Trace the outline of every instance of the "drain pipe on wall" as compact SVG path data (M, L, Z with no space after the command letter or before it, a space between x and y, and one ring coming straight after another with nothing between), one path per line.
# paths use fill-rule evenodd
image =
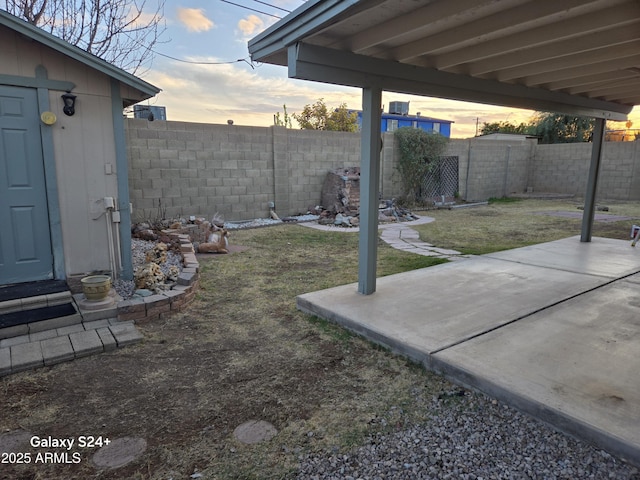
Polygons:
M113 197L104 197L103 200L105 211L105 217L107 225L107 231L109 254L109 259L112 281L115 281L117 277L115 254L115 249L113 235L113 216L112 214L115 207L115 202Z
M115 237L115 264L118 272L122 271L121 249L119 232L120 228L120 223L121 219L119 210L115 209L111 211L111 216L112 224L116 224L114 239ZM116 206L117 208L117 201Z

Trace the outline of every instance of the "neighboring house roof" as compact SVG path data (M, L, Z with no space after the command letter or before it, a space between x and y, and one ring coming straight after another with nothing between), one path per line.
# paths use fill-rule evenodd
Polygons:
M429 122L446 123L451 124L456 122L449 120L441 119L419 115L409 114L405 115L382 112L381 117L385 119L411 120L417 120L423 122ZM349 110L350 113L357 113L360 117L362 114L362 110Z
M47 32L1 9L0 10L0 24L48 47L103 73L108 76L117 80L124 84L136 89L144 95L144 99L152 97L160 92L159 88L121 69L102 59ZM132 100L122 99L130 104L142 100L140 99Z
M420 0L311 0L248 42L253 61L289 66L289 77L361 87L378 87L384 90L624 121L634 105L640 104L640 3L636 0L470 0L448 1Z
M438 119L436 118L423 116L421 115L416 115L410 114L406 115L387 113L382 112L382 118L404 120L415 120L423 122L451 123L455 123L451 120Z
M534 135L518 134L503 133L497 132L499 133L495 133L480 135L472 138L475 138L473 139L492 140L520 141L531 140L536 140L540 137Z

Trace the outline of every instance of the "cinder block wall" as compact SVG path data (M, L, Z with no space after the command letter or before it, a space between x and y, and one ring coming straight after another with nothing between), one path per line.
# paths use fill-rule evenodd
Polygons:
M572 144L538 145L536 150L532 176L532 183L536 191L575 194L580 196L584 195L588 176L591 158L591 143L577 143ZM640 142L606 142L603 147L603 154L598 185L598 194L600 198L624 200L640 200Z
M200 215L208 218L218 212L227 220L242 220L267 217L269 213L269 203L273 201L280 216L307 212L308 207L319 204L322 185L327 172L334 168L359 165L360 137L358 133L326 132L286 129L282 127L251 127L164 121L149 122L139 119L128 119L126 123L129 160L129 182L134 221L194 215Z
M208 218L219 212L227 221L268 217L270 201L274 203L280 216L299 214L320 203L322 185L329 170L360 165L360 133L329 132L287 129L283 127L252 127L128 119L126 123L129 160L129 182L134 221L197 215ZM446 154L459 157L459 195L469 201L479 201L527 191L584 194L591 155L591 144L538 145L531 141L513 142L471 139L450 141ZM640 200L640 142L607 142L605 146L599 184L600 198ZM399 154L393 133L384 133L382 137L381 174L380 189L384 198L399 197L404 191L395 165Z
M126 124L128 141L130 198L134 209L133 220L153 220L164 217L169 218L191 215L201 215L209 218L217 212L230 220L263 217L268 215L268 202L274 200L274 166L273 139L268 129L256 127L243 127L164 121L150 122L138 119L128 119Z
M360 134L354 133L287 129L283 127L269 127L278 143L278 151L282 152L276 156L277 161L282 161L283 167L276 170L276 190L276 205L277 211L285 215L300 213L305 213L309 208L320 204L322 186L328 171L339 168L356 166L360 166Z
M500 197L523 192L527 189L536 146L535 141L512 142L466 139L451 139L448 145L445 155L458 157L458 192L461 197L469 201L482 201L492 197ZM401 179L396 168L399 150L393 133L384 133L381 163L381 193L386 198L399 197L404 193Z
M512 142L485 140L470 139L466 140L451 140L447 154L453 156L458 156L459 166L459 190L460 196L468 201L483 201L493 197L501 197L516 193L521 193L527 190L530 169L534 158L536 144L532 141Z

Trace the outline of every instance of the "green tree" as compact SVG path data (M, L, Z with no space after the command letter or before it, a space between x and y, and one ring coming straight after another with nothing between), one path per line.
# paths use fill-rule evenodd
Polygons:
M336 131L342 131L353 132L357 131L357 113L353 112L349 112L345 103L343 103L337 108L330 111L322 98L311 105L306 105L300 114L293 113L293 116L300 126L301 129L306 129Z
M591 140L594 126L594 120L589 118L570 116L561 114L546 112L537 112L532 121L534 128L533 133L540 137L540 143L546 144L586 142Z
M293 118L288 114L286 105L287 104L283 105L283 115L281 118L280 113L281 112L277 112L274 116L274 125L279 126L283 126L286 128L292 128L292 122L291 118Z
M410 127L402 127L393 132L398 142L400 155L397 168L401 176L405 189L406 199L411 202L418 200L420 189L425 176L436 166L439 159L444 153L449 139L438 133L428 132L421 129Z
M533 126L530 124L520 123L519 125L515 125L507 121L502 122L496 122L490 123L484 122L481 128L480 133L482 135L486 135L494 133L520 134L522 135L531 134L533 130Z
M357 113L349 111L345 103L342 103L330 113L328 119L327 118L326 130L333 131L355 132L358 131Z

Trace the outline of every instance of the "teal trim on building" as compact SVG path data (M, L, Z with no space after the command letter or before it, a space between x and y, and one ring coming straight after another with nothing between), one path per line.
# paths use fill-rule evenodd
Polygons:
M111 78L111 85L112 111L116 162L118 197L118 209L120 213L120 220L118 233L120 240L121 252L127 252L121 255L122 267L121 278L125 280L133 280L133 270L131 253L131 216L130 201L128 179L128 163L124 123L124 119L122 113L122 100L120 94L120 84L118 80Z
M58 187L53 139L52 127L41 123L40 129L46 188L46 193L48 206L50 234L53 256L53 271L55 279L66 279L63 242ZM44 66L40 65L34 70L36 78L42 86L37 89L38 106L39 114L50 110L49 95L47 72Z

